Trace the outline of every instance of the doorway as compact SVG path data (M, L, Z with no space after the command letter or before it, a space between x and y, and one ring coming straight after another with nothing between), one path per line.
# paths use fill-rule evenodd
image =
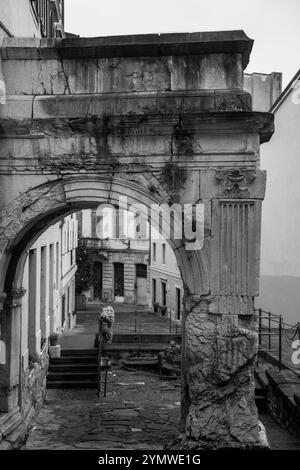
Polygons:
M97 261L93 263L93 296L94 300L100 300L102 299L103 279L103 266L101 262Z
M166 285L166 281L161 281L161 306L164 307L166 306L166 290L167 292Z
M120 302L124 301L124 264L122 263L115 263L114 266L114 296L116 301L120 301Z
M143 264L137 264L136 267L136 304L139 305L146 305L147 303L147 265Z

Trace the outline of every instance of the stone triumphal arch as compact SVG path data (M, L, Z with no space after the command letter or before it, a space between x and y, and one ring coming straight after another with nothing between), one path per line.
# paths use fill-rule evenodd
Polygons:
M117 203L119 195L127 195L130 203L143 202L148 208L153 203L205 203L205 245L198 251L186 250L184 241L173 245L184 283L185 293L184 304L185 310L182 401L182 423L185 445L203 448L252 446L258 443L258 422L255 404L253 367L257 350L256 319L253 310L254 297L258 294L261 207L265 189L265 173L260 170L259 146L272 135L272 114L252 112L251 96L243 90L243 72L249 60L252 42L242 31L112 37L107 38L50 40L3 38L0 50L2 74L6 89L6 102L0 105L0 237L1 339L6 349L5 363L0 366L0 411L5 414L21 406L19 345L22 287L22 270L29 245L54 221L75 210L104 202Z

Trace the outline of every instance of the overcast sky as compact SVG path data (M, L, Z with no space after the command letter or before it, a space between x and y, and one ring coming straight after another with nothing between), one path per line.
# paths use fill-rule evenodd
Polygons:
M300 0L148 0L65 0L66 20L66 31L78 34L83 37L134 34L174 32L187 32L221 30L243 29L247 35L255 40L247 72L269 72L275 71L283 73L283 84L286 85L300 67Z

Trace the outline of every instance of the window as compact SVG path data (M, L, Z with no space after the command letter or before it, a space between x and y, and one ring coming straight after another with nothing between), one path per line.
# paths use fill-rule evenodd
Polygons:
M96 233L97 223L96 210L92 210L91 213L91 238L95 238L97 237Z
M59 244L57 241L56 246L56 276L55 278L56 290L58 290L59 278L59 258Z
M143 278L147 278L147 265L143 264L137 264L136 267L136 277Z
M28 345L29 353L40 352L37 348L36 336L36 332L40 327L40 325L37 325L37 317L36 313L37 301L37 254L36 249L32 249L34 250L29 250L28 275Z
M40 298L40 328L42 337L46 337L47 328L46 327L46 300L47 280L46 276L47 270L47 250L46 246L42 246L40 253L40 286L39 290L40 290L39 294Z
M161 304L162 306L166 306L166 298L167 290L167 286L165 281L161 281Z
M156 262L156 244L157 243L153 242L153 250L152 261L155 262Z
M153 303L156 302L157 297L156 290L156 279L154 278L152 278L152 299Z
M115 263L114 266L114 295L118 297L123 297L124 295L124 264L122 263Z
M166 264L166 245L164 242L162 245L162 264Z

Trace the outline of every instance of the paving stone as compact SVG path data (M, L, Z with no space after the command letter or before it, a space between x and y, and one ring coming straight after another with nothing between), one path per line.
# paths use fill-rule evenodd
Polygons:
M163 450L166 443L172 442L177 434L177 430L180 414L180 386L172 388L156 376L145 375L141 372L132 373L116 368L111 376L108 384L110 395L100 401L93 390L52 390L47 393L47 398L26 443L23 449L80 450L88 449L107 450L125 449L130 450ZM300 443L270 419L264 417L263 421L266 427L271 448L278 449L300 449ZM146 384L142 393L128 391L128 387L118 386L117 382L142 382Z

